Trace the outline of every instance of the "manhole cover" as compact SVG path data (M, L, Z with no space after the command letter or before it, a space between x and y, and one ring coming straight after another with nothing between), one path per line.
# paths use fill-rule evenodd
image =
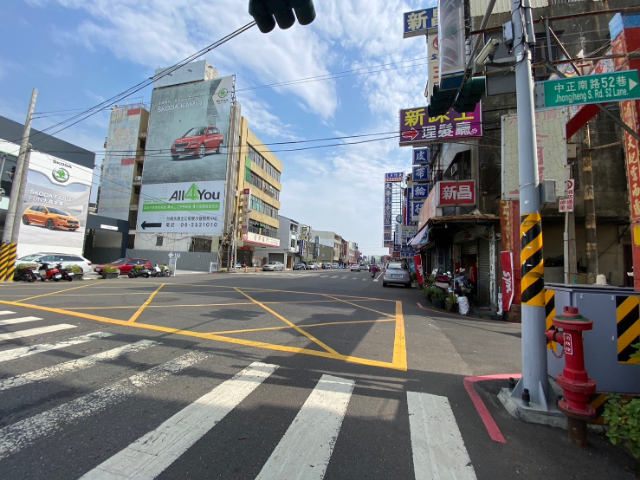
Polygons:
M163 303L172 302L180 300L178 297L162 297L158 298L153 299L153 303Z

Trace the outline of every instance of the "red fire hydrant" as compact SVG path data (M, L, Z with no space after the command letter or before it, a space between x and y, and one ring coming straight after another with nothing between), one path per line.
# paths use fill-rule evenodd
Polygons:
M558 404L559 409L568 417L568 424L569 438L573 443L583 446L587 446L587 426L586 421L595 417L595 409L589 405L590 396L596 391L596 382L589 377L585 369L584 348L582 332L593 329L593 321L587 319L581 315L576 307L565 306L562 315L553 318L552 322L555 327L562 330L549 330L545 334L549 341L556 341L564 346L565 362L563 373L557 375L556 379L557 383L563 390L563 398Z

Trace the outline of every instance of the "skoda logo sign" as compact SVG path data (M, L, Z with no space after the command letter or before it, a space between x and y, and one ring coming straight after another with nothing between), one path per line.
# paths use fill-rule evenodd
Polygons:
M68 171L66 169L62 168L57 168L52 171L52 175L54 180L60 183L65 183L69 180L70 176Z
M221 98L227 97L228 91L225 87L218 92L218 96Z

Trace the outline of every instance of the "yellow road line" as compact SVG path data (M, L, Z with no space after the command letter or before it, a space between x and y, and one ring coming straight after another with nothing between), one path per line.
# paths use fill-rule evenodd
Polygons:
M49 296L56 295L60 293L84 288L94 285L93 284L89 284L77 287L62 290L55 292L30 297L17 300L17 302L22 302L38 298Z
M394 315L389 314L385 313L366 307L344 300L342 300L336 297L330 295L324 294L322 295L333 299L335 299L334 300L348 304L356 307L361 309L368 310L375 313L388 317L393 318L395 318Z
M22 307L77 317L109 324L163 332L239 345L266 349L276 351L307 355L338 360L368 366L398 370L405 370L407 369L390 362L385 362L337 354L294 347L283 346L234 338L211 334L207 334L164 327L149 324L133 323L121 320L116 320L104 317L67 310L0 300L0 304Z
M165 284L164 283L159 286L157 290L152 293L147 300L134 314L129 320L130 324L131 323L135 322L140 315L151 302L157 294L158 294Z
M379 323L390 322L395 322L395 319L380 319L376 320L357 321L343 322L331 322L318 324L298 325L301 328L319 327L340 325L361 324ZM283 326L281 327L270 327L251 329L208 332L212 334L229 334L248 333L266 331L282 330L294 328L289 326Z
M392 362L398 369L406 371L407 369L406 342L405 328L401 301L396 301L396 325L394 345L393 360Z
M187 304L169 305L165 304L161 305L148 305L147 308L187 308L223 306L259 306L252 302L234 302L230 303L197 304ZM261 302L266 305L279 304L300 304L323 303L336 303L336 300L310 300L306 301ZM94 310L103 310L108 307L100 306L102 307L67 307L67 309L75 311ZM140 308L137 306L109 306L108 309L135 309ZM358 308L364 308L359 306L358 306ZM162 293L168 293L163 291Z
M330 347L314 337L314 336L303 330L276 312L265 305L259 302L240 290L236 288L236 290L240 293L278 318L283 321L287 324L292 327L300 333L308 338L315 343L320 346L328 352L335 355L340 355L335 350Z

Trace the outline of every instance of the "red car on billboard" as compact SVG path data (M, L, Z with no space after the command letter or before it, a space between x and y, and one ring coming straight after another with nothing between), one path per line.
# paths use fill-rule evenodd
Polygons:
M201 159L208 153L215 151L215 153L220 153L223 145L224 137L219 128L212 126L202 127L194 127L190 129L181 137L173 142L171 149L171 156L175 161L182 155L196 156Z

